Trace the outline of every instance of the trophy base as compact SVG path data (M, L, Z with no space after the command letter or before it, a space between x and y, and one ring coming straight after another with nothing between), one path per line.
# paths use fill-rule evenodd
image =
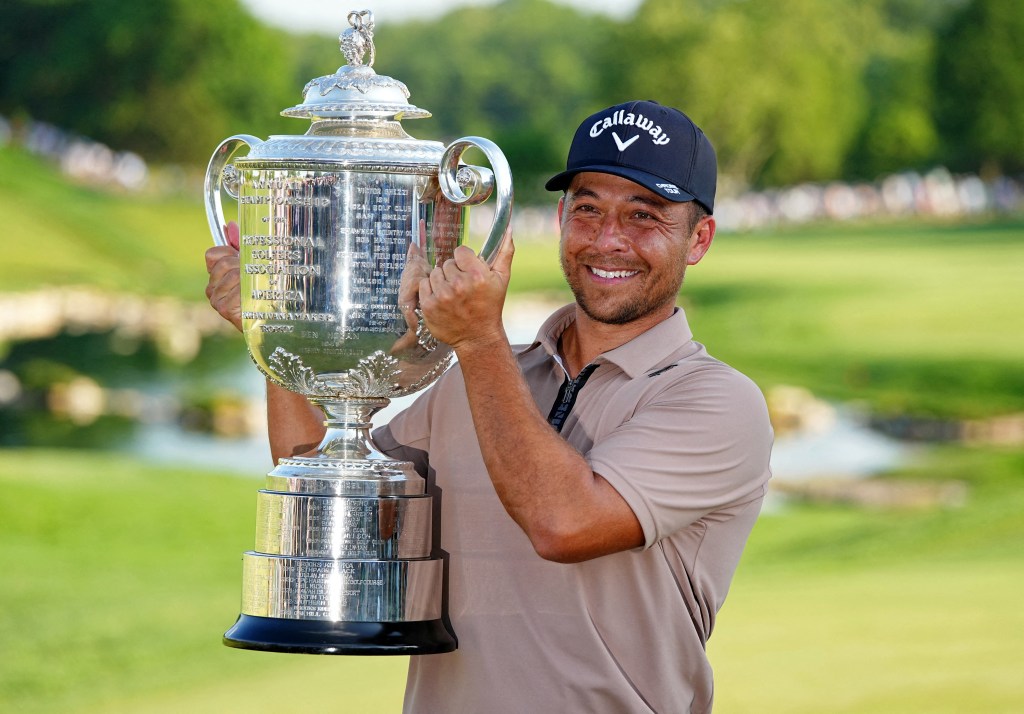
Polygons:
M457 642L440 619L419 621L393 622L343 622L274 618L242 614L224 636L223 643L233 648L285 653L351 655L419 655L451 652L457 648Z

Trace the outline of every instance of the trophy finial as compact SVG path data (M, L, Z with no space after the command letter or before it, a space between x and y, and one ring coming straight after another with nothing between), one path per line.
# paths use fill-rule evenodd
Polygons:
M350 66L360 66L364 64L363 58L367 51L369 52L369 59L366 66L372 66L375 60L375 51L373 40L374 19L371 11L367 10L349 12L347 19L351 27L347 29L339 36L340 48Z
M309 118L316 120L336 119L357 120L364 122L372 120L397 121L431 116L429 112L409 104L409 90L404 84L393 78L377 74L372 67L375 60L374 33L374 14L368 10L348 12L347 19L350 27L339 35L339 46L348 63L338 68L335 74L319 77L308 82L303 89L303 103L280 112L286 116Z

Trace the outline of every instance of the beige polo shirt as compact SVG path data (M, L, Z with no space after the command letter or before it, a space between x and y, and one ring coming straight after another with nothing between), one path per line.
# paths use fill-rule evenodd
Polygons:
M580 390L560 432L632 506L647 540L644 547L575 564L560 564L542 560L497 499L478 449L461 373L457 365L410 407L374 434L378 444L392 455L414 459L440 504L440 547L449 554L449 615L460 644L457 652L411 658L405 711L420 714L710 712L713 686L705 645L766 491L772 435L764 399L752 381L707 354L693 339L682 309L674 316L628 343L597 358L595 370ZM534 344L516 349L519 363L540 411L548 416L566 375L555 355L559 335L575 317L571 305L550 316Z

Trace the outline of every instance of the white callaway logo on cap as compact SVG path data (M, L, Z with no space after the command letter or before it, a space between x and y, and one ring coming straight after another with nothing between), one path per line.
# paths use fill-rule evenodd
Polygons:
M612 132L612 135L620 152L624 151L639 138L639 134L632 137L625 142L623 142L615 132Z
M643 116L632 112L628 113L624 110L617 110L610 116L596 122L592 125L589 133L591 137L595 138L601 135L604 130L617 126L634 126L652 136L653 143L657 145L666 145L671 139L664 132L660 125L655 125L654 121ZM613 133L621 152L627 144L623 145L617 136Z

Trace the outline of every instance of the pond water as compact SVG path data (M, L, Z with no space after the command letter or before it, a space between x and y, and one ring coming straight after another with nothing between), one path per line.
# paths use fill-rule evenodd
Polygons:
M820 477L854 478L870 476L904 464L912 455L912 449L908 444L900 442L870 429L855 411L839 406L835 408L835 417L828 429L797 432L777 437L773 448L771 462L774 479L794 481Z

